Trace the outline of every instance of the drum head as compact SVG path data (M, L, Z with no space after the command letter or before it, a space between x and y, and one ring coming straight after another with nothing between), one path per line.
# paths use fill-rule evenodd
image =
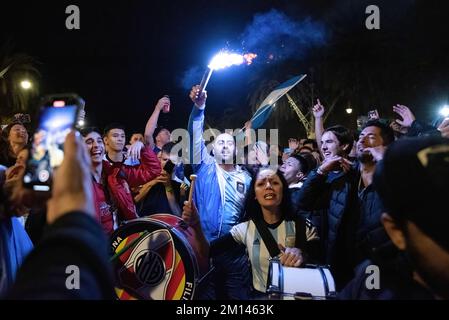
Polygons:
M305 299L324 299L333 296L335 293L335 284L331 273L327 267L315 265L307 265L301 268L288 267L282 266L278 259L274 259L270 261L268 275L267 292L274 294L274 296L278 295L283 299L287 298L304 300Z
M131 221L117 229L111 237L111 245L113 253L112 261L117 283L115 291L119 299L124 300L142 299L147 300L186 300L193 299L197 277L197 265L191 249L181 233L167 223L149 217Z

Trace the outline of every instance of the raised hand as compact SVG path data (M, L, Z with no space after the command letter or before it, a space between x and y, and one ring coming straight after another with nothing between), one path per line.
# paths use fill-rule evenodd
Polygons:
M447 138L449 138L449 118L445 118L442 123L441 123L437 129L438 130L441 132L442 137Z
M324 114L325 110L324 106L321 103L319 99L317 99L317 103L312 109L313 114L315 118L322 118Z
M169 98L164 96L165 97L160 98L157 103L155 107L155 109L158 109L159 111L163 111L163 110L166 105L170 105L170 100Z
M204 106L207 98L207 93L206 91L202 92L200 92L201 90L200 85L195 85L197 86L192 87L192 89L189 96L194 103L196 107L201 108Z
M395 106L393 106L393 111L398 114L402 117L402 121L401 119L396 119L396 122L402 126L408 128L412 126L412 124L416 119L412 112L411 111L408 107L403 105L398 104Z

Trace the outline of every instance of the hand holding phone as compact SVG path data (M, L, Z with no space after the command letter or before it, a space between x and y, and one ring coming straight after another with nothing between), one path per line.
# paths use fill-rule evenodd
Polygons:
M368 112L368 120L375 120L380 118L379 114L378 113L377 109L373 110L372 110Z
M64 158L64 153L63 144L68 133L75 127L79 111L83 103L82 99L74 94L66 94L64 95L58 95L48 96L43 99L40 110L38 126L33 136L30 154L27 162L26 171L23 179L25 187L38 191L50 191L52 183L53 174L55 169L60 166Z

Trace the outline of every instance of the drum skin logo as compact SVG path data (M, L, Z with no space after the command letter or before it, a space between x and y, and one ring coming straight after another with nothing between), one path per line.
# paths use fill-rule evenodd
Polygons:
M144 284L151 286L155 286L159 284L163 280L165 272L164 264L162 258L156 253L152 251L147 251L140 255L135 261L134 269L136 273L137 278Z
M110 242L115 253L123 252L114 263L114 267L120 285L116 288L117 297L122 300L138 299L169 300L189 300L193 298L195 286L195 279L194 268L186 250L180 246L179 240L166 229L159 229L146 232L140 228L130 228L114 235ZM132 244L127 250L125 247Z

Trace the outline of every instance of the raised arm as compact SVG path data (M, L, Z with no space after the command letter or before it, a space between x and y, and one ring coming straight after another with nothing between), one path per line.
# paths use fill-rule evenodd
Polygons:
M160 113L164 107L165 105L170 104L170 100L168 97L164 97L160 99L159 100L156 105L152 114L148 120L145 129L144 137L145 139L145 143L151 147L152 148L154 147L154 143L153 134L157 125Z
M324 130L324 122L323 118L325 110L324 106L321 103L319 99L317 99L317 103L312 109L315 121L315 138L317 142L318 148L320 151L321 149L321 138L323 134Z
M394 121L404 128L406 132L406 136L413 137L413 136L430 135L439 135L437 128L417 120L410 108L404 105L396 104L398 105L393 106L393 111L403 119L397 119Z
M250 145L253 143L251 132L252 130L252 121L250 120L246 122L244 128L245 126L245 137L246 141L245 142L245 146Z
M210 162L214 159L208 154L203 137L204 119L204 113L207 96L207 92L200 93L200 86L198 85L193 87L190 93L190 97L194 103L189 119L188 128L189 134L191 138L191 150L190 154L191 158L191 163L195 172L198 171L201 164Z

